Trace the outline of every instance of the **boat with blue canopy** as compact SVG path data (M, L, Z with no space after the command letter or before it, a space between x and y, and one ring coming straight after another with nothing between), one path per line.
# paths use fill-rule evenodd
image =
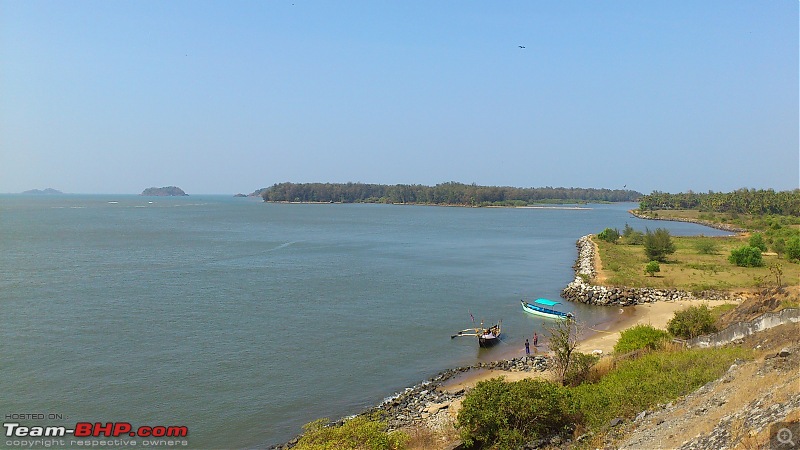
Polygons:
M574 317L573 312L562 312L552 308L561 302L552 301L547 299L540 298L531 303L521 299L521 304L524 312L552 319L573 319Z

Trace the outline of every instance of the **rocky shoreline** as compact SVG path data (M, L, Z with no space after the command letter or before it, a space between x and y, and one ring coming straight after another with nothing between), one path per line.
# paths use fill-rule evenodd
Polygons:
M627 287L611 287L589 284L596 276L596 270L594 266L595 252L595 246L589 235L579 238L576 244L579 256L574 267L575 271L575 279L562 290L561 295L565 300L588 304L604 306L625 306L663 301L694 300L719 300L736 301L741 299L734 294L717 291L704 291L697 293L675 289L635 288Z
M732 225L712 222L703 220L686 218L680 218L672 217L666 218L650 216L650 215L643 214L638 210L629 210L628 212L635 217L648 220L660 220L693 223L705 226L712 228L735 233L745 233L749 231L747 229L736 227Z
M543 355L527 356L505 360L479 363L469 366L448 369L431 378L406 389L385 399L378 405L370 408L357 415L368 415L377 414L387 421L389 430L394 430L421 425L450 424L449 410L454 401L463 399L466 393L464 389L453 392L448 392L442 388L446 382L457 376L476 370L488 370L512 372L543 372L547 370L550 364L549 356ZM270 446L270 450L283 450L293 448L299 440L298 436L286 443ZM346 417L330 423L331 426L339 426L351 417Z

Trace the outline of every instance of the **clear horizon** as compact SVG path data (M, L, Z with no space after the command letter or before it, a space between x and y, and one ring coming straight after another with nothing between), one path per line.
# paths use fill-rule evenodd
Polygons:
M322 2L178 1L172 2L0 1L0 189L4 194L51 187L66 193L138 193L149 187L178 186L191 195L248 193L283 181L431 185L451 181L488 186L605 188L671 192L728 192L743 188L783 191L800 188L799 8L798 1L611 2L507 2L499 5L474 2Z

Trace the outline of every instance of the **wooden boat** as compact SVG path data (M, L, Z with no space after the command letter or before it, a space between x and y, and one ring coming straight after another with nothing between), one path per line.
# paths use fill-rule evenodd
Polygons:
M521 300L522 310L528 313L552 319L573 319L574 315L570 312L562 312L551 308L561 303L541 298L531 303Z
M479 346L484 348L493 346L500 342L501 336L501 321L497 321L499 323L485 328L482 321L480 326L475 328L470 328L460 331L456 334L451 336L451 338L466 336L476 336L478 339Z

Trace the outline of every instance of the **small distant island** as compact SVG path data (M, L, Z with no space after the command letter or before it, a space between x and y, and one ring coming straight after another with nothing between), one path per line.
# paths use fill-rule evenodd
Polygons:
M140 195L143 196L189 196L182 189L175 186L169 186L165 187L151 187L144 190Z
M52 188L47 188L43 190L36 189L28 190L21 193L25 194L62 194L64 193L60 191Z

